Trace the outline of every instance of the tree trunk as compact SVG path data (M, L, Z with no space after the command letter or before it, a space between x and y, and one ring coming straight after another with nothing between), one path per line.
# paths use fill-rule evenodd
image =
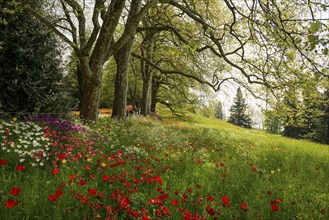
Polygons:
M141 113L142 115L146 115L150 112L151 102L151 97L152 79L152 73L149 73L145 78L145 80L143 76L143 89L142 94L141 109Z
M158 91L159 93L160 84L157 78L155 76L153 79L152 88L151 103L151 107L150 111L152 112L156 112L157 97Z
M141 62L141 69L143 81L143 87L141 105L141 113L142 115L146 115L150 112L151 108L152 90L153 74L153 70L151 66L146 62L143 59ZM152 61L154 54L155 49L154 40L154 33L150 32L151 31L146 31L144 40L141 47L141 51L142 57L146 57L148 60ZM143 23L145 27L147 27L151 26L147 20L143 20L145 21Z
M80 92L80 117L85 120L90 121L96 121L98 118L98 108L100 96L101 88L101 81L102 80L97 77L86 77L88 73L85 72L89 70L84 69L82 65L78 64L77 70L78 72L78 77ZM96 75L100 75L98 74L93 74Z
M82 97L80 101L81 105L80 113L80 117L88 121L96 121L98 118L98 110L100 94L101 89L100 82L98 85L93 82L93 80L89 80L88 82L84 84L84 89L83 87L84 92Z
M117 51L114 55L117 67L116 77L115 82L115 86L114 99L113 106L112 117L122 118L126 117L127 94L128 88L128 79L129 63L131 50L134 39L135 38L131 38L121 49Z

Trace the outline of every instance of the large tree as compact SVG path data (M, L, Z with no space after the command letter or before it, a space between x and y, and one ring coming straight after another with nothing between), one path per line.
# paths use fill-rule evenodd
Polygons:
M124 117L125 113L127 86L128 62L129 64L130 51L135 34L136 29L139 23L149 9L160 1L154 0L149 0L144 5L142 0L132 0L131 2L120 0L110 0L112 1L96 0L91 2L70 0L48 1L45 3L52 8L48 10L53 10L50 16L34 7L29 9L31 13L43 22L57 34L65 42L70 45L78 59L77 66L77 72L80 94L80 111L81 117L87 120L96 120L98 115L98 107L101 88L103 67L106 61L114 54L117 66L115 97L113 108L113 116ZM123 32L118 31L122 22L125 22ZM123 16L127 16L127 19L119 21ZM92 22L92 27L87 26ZM88 13L91 13L91 17L88 17Z

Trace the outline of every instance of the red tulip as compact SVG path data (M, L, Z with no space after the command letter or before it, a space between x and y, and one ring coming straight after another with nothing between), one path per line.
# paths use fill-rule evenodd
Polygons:
M18 172L22 172L25 168L25 166L23 165L18 165L16 168L16 169Z
M21 190L21 188L13 187L12 188L10 194L14 196L18 196Z
M6 205L4 205L8 208L11 208L17 206L19 202L20 201L9 200L11 199L7 200Z
M0 165L6 165L8 162L8 160L2 159L0 161Z

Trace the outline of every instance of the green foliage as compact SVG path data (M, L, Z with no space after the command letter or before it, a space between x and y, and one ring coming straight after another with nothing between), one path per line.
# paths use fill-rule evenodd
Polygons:
M201 107L200 112L202 116L209 118L209 117L213 117L215 112L215 107L211 105L209 106L205 106Z
M252 122L252 121L249 115L246 114L247 106L247 105L243 96L240 88L238 88L237 91L236 95L234 99L234 103L231 107L230 110L231 114L228 120L228 122L241 127L247 128L251 128Z
M310 46L310 49L313 50L316 48L321 48L323 54L326 55L328 54L328 32L327 28L322 28L327 26L321 22L322 21L317 20L313 22L310 22L308 30L308 42Z
M106 67L103 72L102 88L101 93L99 105L100 108L111 108L113 104L114 96L114 85L116 69L114 59L110 59Z
M287 92L283 101L281 105L281 112L280 114L283 119L283 127L284 125L283 135L288 137L299 138L304 138L312 140L323 143L329 143L329 127L328 94L327 90L320 92L315 85L315 82L308 82L307 85L298 90L296 89L291 89ZM300 91L300 93L296 92Z
M322 27L322 23L321 22L317 20L318 21L313 22L310 24L310 28L308 29L310 33L314 33L318 32L321 28Z
M40 22L25 11L20 11L13 14L7 14L8 25L1 25L0 33L1 39L5 40L2 52L0 55L0 75L1 73L0 85L1 89L0 94L1 110L7 112L31 112L35 113L42 112L52 112L66 113L69 111L73 102L69 97L67 90L68 86L63 76L61 65L59 45L53 34Z
M296 138L300 138L306 133L305 131L303 115L301 114L302 104L298 96L298 91L294 88L292 87L291 86L285 95L283 101L282 109L284 130L283 131L283 135L289 137Z
M280 133L282 124L280 116L276 111L272 110L267 110L265 113L265 117L264 126L267 132L268 131L270 133L276 134Z
M221 102L219 101L216 107L215 112L215 117L219 119L224 119L224 114Z
M68 57L69 61L66 67L68 69L67 74L65 78L67 83L69 87L69 94L75 101L74 107L77 108L79 107L80 92L79 91L79 84L77 74L77 65L78 59L73 53Z

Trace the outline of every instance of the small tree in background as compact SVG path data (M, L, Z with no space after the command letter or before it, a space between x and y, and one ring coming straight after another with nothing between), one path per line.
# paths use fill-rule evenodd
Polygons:
M267 132L275 134L277 134L281 132L281 128L282 124L280 116L276 111L272 110L267 110L265 113L265 117L264 126Z
M228 122L241 127L247 128L251 128L252 122L252 121L249 115L247 114L246 113L247 105L243 96L240 88L238 88L237 91L237 93L234 99L234 103L231 107L230 110L231 114L228 120Z
M299 139L303 137L307 132L305 128L305 119L303 113L303 104L301 100L302 99L301 95L297 89L291 86L289 89L284 95L282 103L280 107L283 121L283 134L284 136Z
M216 118L221 119L223 120L224 118L224 114L221 102L219 101L216 107L215 112L215 116Z

